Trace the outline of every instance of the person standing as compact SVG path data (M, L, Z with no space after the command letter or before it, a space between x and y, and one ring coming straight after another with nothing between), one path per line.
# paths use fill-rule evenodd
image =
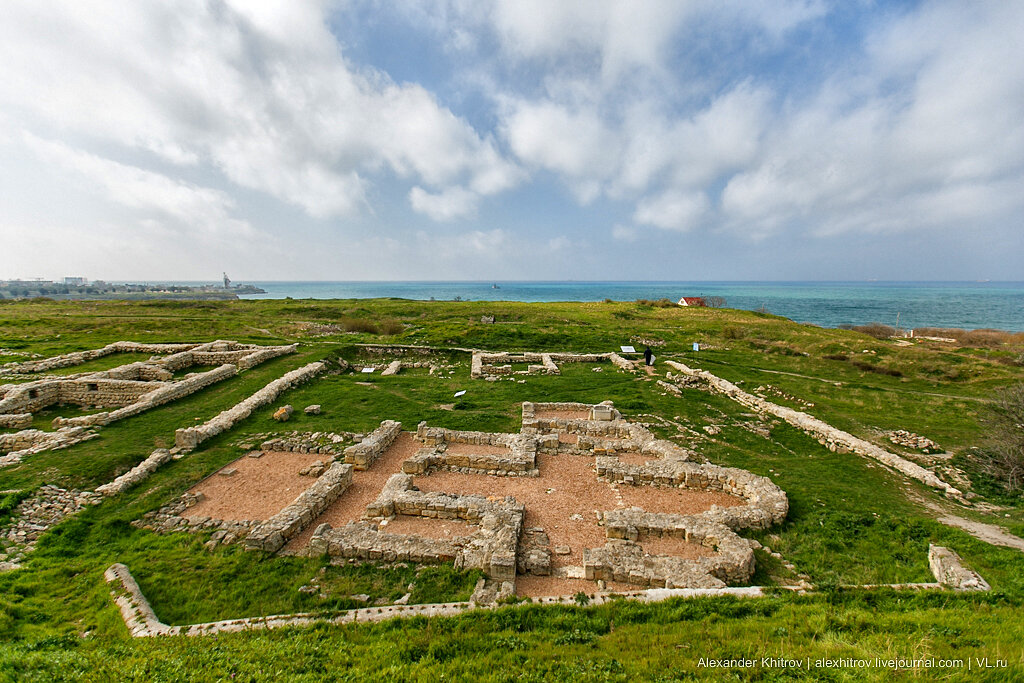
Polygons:
M643 354L645 365L649 367L653 365L654 357L651 348L647 346Z

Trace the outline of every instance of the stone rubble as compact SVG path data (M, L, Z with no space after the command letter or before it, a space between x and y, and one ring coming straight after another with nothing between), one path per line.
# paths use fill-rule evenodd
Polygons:
M274 412L273 416L272 416L275 421L282 422L288 421L295 410L289 403Z
M889 440L893 443L908 448L922 451L925 453L940 453L944 451L937 443L927 438L905 430L896 430L888 433Z
M32 550L38 538L50 528L87 507L99 503L102 497L92 492L63 489L52 485L43 485L30 497L19 503L13 512L11 525L4 530L2 538L4 549L0 556L0 564L9 569L17 568L24 555Z

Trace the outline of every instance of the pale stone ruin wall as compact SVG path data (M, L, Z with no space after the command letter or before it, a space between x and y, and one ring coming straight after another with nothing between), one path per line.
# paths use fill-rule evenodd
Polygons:
M24 429L31 426L33 417L31 413L12 413L10 414L0 414L0 428Z
M473 351L471 365L471 379L496 378L516 374L541 374L556 375L560 374L558 363L580 362L585 363L596 363L611 362L618 368L631 371L635 368L634 364L615 353L589 354L554 353L512 353L506 352L492 353ZM510 363L526 363L528 367L527 371L514 372Z
M953 551L947 548L931 544L929 544L929 566L937 581L944 586L960 591L990 591L990 586L979 574L964 566L960 557Z
M276 552L314 520L351 485L353 469L352 465L335 462L290 504L251 532L245 540L245 549Z
M743 528L765 529L782 522L788 512L788 499L783 491L770 480L739 469L694 463L679 459L668 459L642 465L628 465L613 457L599 457L596 461L598 475L605 480L637 486L663 486L723 492L745 499L748 505L722 508L714 506L708 511L693 516L646 512L636 508L606 511L601 516L609 542L602 548L584 549L584 570L588 579L612 580L648 587L694 587L721 588L727 584L748 581L755 568L753 548L734 531ZM667 556L646 555L638 541L645 536L667 536L697 543L716 550L711 556L690 560Z
M283 392L311 379L326 370L326 363L317 361L287 373L229 409L222 412L202 425L175 430L175 444L177 448L186 451L194 450L200 443L229 429L237 422L246 418L256 409L272 402Z
M773 415L811 435L830 450L838 452L850 451L858 455L871 458L883 463L910 477L959 499L964 498L961 491L943 481L929 470L885 450L873 444L834 427L808 414L778 405L745 392L734 384L705 371L692 369L681 363L666 361L668 365L690 377L696 377L714 390L724 394L735 401L761 414Z
M427 539L411 535L389 534L367 522L354 523L334 530L327 524L319 525L305 553L313 556L324 554L335 557L396 561L433 562L453 561L457 569L481 569L490 579L500 582L515 582L516 555L525 512L523 506L510 497L499 503L477 495L458 495L439 492L421 492L413 489L413 476L405 474L396 474L391 476L378 498L368 506L364 518L382 520L398 515L419 516L438 519L460 519L480 526L468 536L451 539Z
M108 496L113 496L133 486L139 482L147 478L161 466L172 459L170 451L166 449L157 449L148 457L139 464L127 472L119 476L112 481L96 488L96 492Z
M116 353L130 353L128 352L159 354L171 354L199 346L199 344L152 344L133 342L119 341L98 349L70 353L34 361L6 363L0 367L0 373L7 374L26 374L44 372L56 369L75 366Z
M192 374L175 383L162 383L156 388L142 395L135 401L123 406L117 410L72 418L54 418L53 423L54 427L69 425L93 425L104 426L121 419L133 416L155 407L183 398L211 385L237 375L237 366L230 364L226 364L206 372ZM146 383L151 387L155 383Z
M333 458L343 458L345 448L344 444L353 439L354 435L350 433L341 434L322 432L294 432L287 435L274 435L270 438L260 443L259 448L263 451L309 453L327 455Z
M363 471L369 468L377 459L393 442L401 431L401 423L393 420L384 420L380 426L360 442L345 449L344 454L345 463L352 464L355 470Z
M478 473L499 476L539 476L536 463L537 443L533 436L521 434L506 434L451 430L428 426L424 421L418 424L416 436L426 447L419 450L415 456L403 462L402 469L405 474L422 475L432 470L445 470L468 474ZM494 452L467 454L447 452L448 444L465 444L494 447Z
M18 463L26 456L44 451L63 449L83 441L95 438L99 435L82 427L65 427L53 432L46 432L32 429L24 430L11 434L0 434L0 453L7 453L0 457L0 468Z
M147 362L131 363L109 370L0 386L0 427L11 427L24 430L0 440L0 452L9 452L0 458L0 466L16 463L25 455L69 446L97 435L84 431L85 427L99 427L184 397L236 374L240 367L249 367L266 359L294 351L297 345L264 347L217 340L206 344L143 344L132 342L118 342L94 351L79 352L19 365L15 370L30 373L74 365L119 352L172 353L164 358L154 358ZM32 413L50 405L67 403L88 407L104 407L117 409L71 418L55 418L52 424L55 432L42 432L25 428L31 426ZM171 382L172 371L217 361L228 361L213 370L191 374L176 382Z

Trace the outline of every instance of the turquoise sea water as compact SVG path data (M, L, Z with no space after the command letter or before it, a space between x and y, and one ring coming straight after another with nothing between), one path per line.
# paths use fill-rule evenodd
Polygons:
M279 282L250 282L268 291L263 295L250 295L242 298L283 298L306 299L391 297L422 300L448 300L549 302L654 299L667 298L674 301L683 296L720 296L725 298L727 307L751 310L763 310L798 321L827 327L878 322L896 326L898 313L900 328L926 327L992 328L1024 332L1024 282L573 282Z

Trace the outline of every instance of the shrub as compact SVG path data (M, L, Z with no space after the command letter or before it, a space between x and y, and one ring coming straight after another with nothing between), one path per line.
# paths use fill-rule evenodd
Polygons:
M386 320L380 324L380 333L386 335L391 336L399 334L405 330L404 326L401 322L394 320Z
M657 300L638 299L634 302L641 306L663 308L674 308L678 306L678 304L666 298L662 298Z
M878 366L859 360L855 360L850 362L859 369L864 371L896 377L901 377L903 376L901 371L895 369Z
M865 325L852 326L850 329L873 337L877 339L886 339L890 338L896 334L896 330L894 327L876 322Z
M747 336L747 331L745 328L733 325L724 326L722 334L725 339L741 339Z
M338 322L346 332L360 332L374 334L379 334L379 329L375 323L369 320L358 318L343 318Z
M724 308L726 304L726 298L719 296L709 296L705 298L705 302L708 307L715 308Z
M987 421L990 427L990 439L987 447L975 453L974 458L980 466L982 470L1000 482L1008 491L1015 492L1024 487L1024 383L997 390L988 412Z

